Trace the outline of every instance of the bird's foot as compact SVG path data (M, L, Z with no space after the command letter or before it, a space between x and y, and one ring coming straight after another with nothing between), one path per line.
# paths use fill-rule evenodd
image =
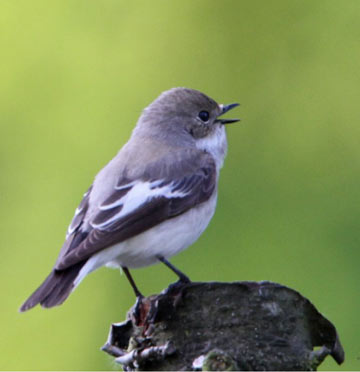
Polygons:
M132 313L134 317L135 323L136 325L140 325L142 322L144 310L143 312L143 302L144 296L140 294L136 298L136 302L134 306L134 309Z

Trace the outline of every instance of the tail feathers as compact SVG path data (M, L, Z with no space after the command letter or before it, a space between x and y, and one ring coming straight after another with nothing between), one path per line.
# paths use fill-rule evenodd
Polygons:
M28 310L39 304L43 307L48 308L62 304L70 294L75 287L74 282L79 272L84 264L84 262L80 262L80 263L61 271L52 270L52 271L41 285L25 302L18 311L23 312Z

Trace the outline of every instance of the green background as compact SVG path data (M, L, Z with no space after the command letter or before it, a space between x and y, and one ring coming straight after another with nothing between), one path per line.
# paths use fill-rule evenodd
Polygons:
M222 103L241 102L241 107L232 112L243 121L228 128L229 151L221 177L217 212L206 232L193 247L171 260L195 281L271 280L290 286L309 298L336 326L346 352L346 362L340 367L329 357L321 369L360 369L360 301L359 290L360 238L359 231L360 209L359 189L360 175L360 1L202 1L198 0L158 1L37 1L0 0L0 108L1 134L0 223L1 271L0 368L11 370L99 370L120 368L99 349L106 339L110 323L124 320L127 309L134 303L134 296L126 278L114 270L102 269L89 276L63 306L49 310L38 308L24 314L17 313L18 307L50 271L64 238L65 231L77 205L98 170L109 161L127 140L143 108L163 91L175 86L197 88ZM137 284L145 294L158 293L176 278L162 265L133 271Z

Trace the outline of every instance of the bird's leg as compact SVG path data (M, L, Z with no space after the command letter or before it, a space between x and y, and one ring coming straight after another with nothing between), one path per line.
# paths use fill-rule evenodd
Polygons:
M133 315L135 319L135 324L137 324L137 325L141 323L142 313L142 304L144 296L141 293L137 287L130 273L128 268L122 266L122 270L123 270L125 274L133 289L137 299L136 300L135 307L134 305Z
M180 281L184 283L190 283L191 281L187 276L178 269L162 256L157 256L157 258L169 268L178 276Z
M127 267L123 267L122 265L122 270L123 270L126 276L132 287L137 298L142 298L143 296L139 290L138 289Z

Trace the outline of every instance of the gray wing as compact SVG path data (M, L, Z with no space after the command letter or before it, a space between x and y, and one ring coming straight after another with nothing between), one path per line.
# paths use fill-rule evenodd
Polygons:
M174 171L181 169L182 164L175 164L169 171L168 175L164 174L155 178L148 174L142 178L131 181L121 182L115 188L110 196L104 201L90 221L91 231L82 231L81 222L73 220L72 224L77 225L68 238L72 240L65 251L64 247L55 266L56 270L62 270L87 259L94 254L101 250L126 240L139 234L164 221L172 218L209 199L216 187L216 165L210 156L202 154L202 159L198 159L192 164L187 163L182 167L187 171L180 176L175 176Z
M57 262L61 261L63 257L76 247L85 239L89 232L83 229L83 225L84 219L88 210L89 204L89 199L91 191L93 186L91 185L87 191L83 196L83 198L80 203L75 212L75 214L68 228L66 235L66 239L58 257Z

